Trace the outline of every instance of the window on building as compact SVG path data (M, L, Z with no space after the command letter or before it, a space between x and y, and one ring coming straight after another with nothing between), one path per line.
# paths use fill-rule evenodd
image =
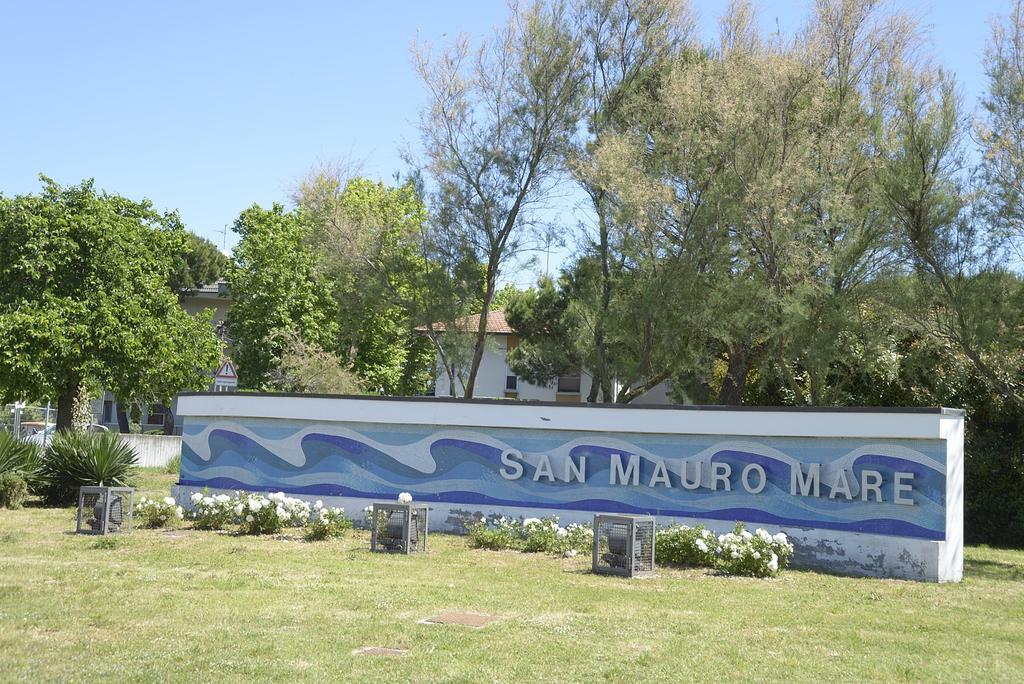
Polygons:
M557 393L580 393L581 387L581 379L580 375L567 375L558 377L557 388Z
M515 375L506 375L506 391L517 391L518 387L518 377Z
M160 425L164 423L164 415L167 410L163 405L157 404L152 404L149 408L149 414L146 423L149 425Z

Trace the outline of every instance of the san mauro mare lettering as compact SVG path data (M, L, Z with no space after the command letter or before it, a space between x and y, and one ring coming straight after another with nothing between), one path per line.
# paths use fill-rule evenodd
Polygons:
M693 491L703 488L713 491L732 491L734 482L749 494L761 494L768 483L768 475L761 465L754 463L745 465L736 478L730 463L712 462L707 479L703 479L704 462L679 459L677 473L680 488ZM831 499L886 502L883 492L883 474L876 470L866 469L861 471L859 480L845 469L838 469L832 476L827 497ZM795 496L821 496L822 464L813 463L791 467L789 493ZM641 482L640 460L635 458L624 461L623 454L611 453L608 484L640 486ZM893 475L891 503L912 506L913 473L896 471ZM515 450L507 450L501 453L502 468L499 473L505 480L518 480L524 476L523 454ZM561 482L587 483L587 458L583 456L576 461L565 459ZM652 473L642 482L648 487L673 487L666 460L653 460ZM536 482L558 482L549 456L540 453L531 479Z

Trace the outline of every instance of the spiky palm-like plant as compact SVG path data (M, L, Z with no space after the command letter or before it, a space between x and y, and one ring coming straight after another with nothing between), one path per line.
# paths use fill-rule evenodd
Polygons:
M37 444L24 439L18 439L7 433L0 432L0 475L7 473L16 473L24 479L32 490L39 484L39 448Z
M48 503L62 505L73 503L76 499L79 487L86 485L131 486L137 463L137 455L134 448L122 442L116 433L98 433L73 432L69 433L58 433L51 442L41 462L42 496Z

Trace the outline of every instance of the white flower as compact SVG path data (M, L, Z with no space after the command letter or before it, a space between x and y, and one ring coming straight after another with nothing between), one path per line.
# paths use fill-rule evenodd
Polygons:
M321 500L317 500L314 505L314 508L318 510L322 508L323 508L323 503Z
M750 532L746 530L742 530L740 534L740 535L745 541L749 541L753 536Z
M788 539L785 533L781 532L775 534L773 538L774 542L778 544L783 544L783 545L788 543Z
M249 514L245 517L246 522L248 522L250 523L254 521L254 519L253 515Z
M771 534L762 528L758 528L755 533L759 539L766 542L771 543L773 539Z
M196 492L191 495L190 500L193 504L198 504L204 498L202 493Z
M577 551L574 549L570 549L566 551L565 551L563 555L564 557L569 558L573 558L577 555Z
M761 556L760 552L756 551L755 550L752 554L753 558L757 560L758 560L762 557Z
M398 502L405 504L412 502L413 498L411 494L407 492L401 492L398 496Z
M177 506L179 507L176 507L176 514L179 519L183 519L184 517L184 512L181 506Z
M778 556L775 554L773 552L771 558L768 564L768 568L771 572L775 572L778 570L779 566Z
M214 497L215 501L219 503L228 503L230 500L230 496L223 494L219 494Z
M539 524L541 523L541 520L537 518L526 518L523 523L524 526L529 526Z
M732 551L730 555L731 555L731 558L736 559L737 559L741 556L740 555L737 551Z
M561 538L565 537L568 533L568 532L565 528L559 527L558 527L556 531L556 536L560 538Z
M695 545L701 552L706 553L708 552L708 548L706 544L703 540L698 538L695 542Z
M234 508L235 515L240 517L244 509L244 507L242 503L238 503Z
M252 512L258 512L264 506L262 498L256 498L249 501L249 507Z

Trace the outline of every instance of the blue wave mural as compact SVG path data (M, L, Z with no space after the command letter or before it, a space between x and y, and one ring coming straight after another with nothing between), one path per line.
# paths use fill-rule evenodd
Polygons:
M945 538L945 443L940 440L892 440L885 443L851 439L726 437L719 435L653 435L518 429L481 429L264 419L189 419L184 426L180 483L185 486L284 492L303 495L391 498L406 490L419 501L473 505L633 513L840 530L940 540ZM794 467L806 474L811 467L821 468L817 495L800 496L790 492ZM613 481L613 469L636 469L636 484ZM745 467L756 465L751 491L759 488L761 471L765 486L752 494L741 480ZM901 495L913 504L897 503L896 474L911 487ZM877 489L862 494L860 483L879 478ZM715 472L730 471L728 479L715 479Z

